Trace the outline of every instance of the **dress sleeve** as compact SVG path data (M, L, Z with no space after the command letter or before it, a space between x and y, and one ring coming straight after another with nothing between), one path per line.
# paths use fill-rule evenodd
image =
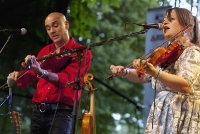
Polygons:
M189 85L191 88L191 92L193 92L193 86L195 81L199 78L200 70L200 48L196 46L192 46L187 48L186 48L182 54L179 58L175 65L176 73L177 75L182 77L188 81Z

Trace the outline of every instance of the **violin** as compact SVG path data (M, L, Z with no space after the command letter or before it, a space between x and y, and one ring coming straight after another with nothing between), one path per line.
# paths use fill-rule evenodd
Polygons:
M59 53L53 53L42 56L44 57L38 58L35 60L41 64L47 59L55 57L65 55L63 56L68 56L72 58L76 56L76 53L73 53L79 49L72 49L70 50L65 50ZM29 63L27 64L24 62L21 63L21 66L27 71L19 72L19 74L17 80L21 78L23 76L29 71L31 63L32 65L33 63L33 61L31 60L27 62ZM1 87L0 85L0 89L4 89L8 87L7 83L3 84ZM80 50L84 48L79 48Z
M150 56L145 60L155 66L158 66L165 69L176 61L182 53L184 49L183 45L182 44L179 40L176 40L176 38L185 32L189 30L192 26L191 24L185 27L177 33L175 35L164 42L148 53L139 58L139 59L143 60L146 55L150 54ZM144 75L146 72L145 68L145 64L144 63L140 65L142 66L136 68L136 71L139 77L144 77ZM168 42L172 42L166 47L160 47L163 45L167 43ZM111 75L106 78L107 79L111 80L114 76L115 75ZM128 64L125 68L133 66L131 62L130 64Z
M84 83L87 85L88 89L89 93L90 91L90 108L89 112L86 112L84 113L82 123L81 134L96 134L96 127L95 112L95 103L94 99L95 101L94 91L96 90L93 86L89 81L90 80L94 79L93 78L93 75L89 73L87 73L84 77Z
M179 57L182 53L184 49L183 46L180 41L176 40L171 43L165 48L166 47L160 48L158 48L157 51L148 58L147 59L146 61L150 63L155 66L160 66L160 67L165 69L166 68L170 65L174 63ZM143 76L144 75L146 71L145 70L145 66L143 63L141 66L136 68L137 73L139 76Z
M59 56L64 56L62 55L67 56L71 57L71 58L76 56L76 54L72 51L74 50L64 50L64 51L57 53L53 53L42 56L44 57L38 58L35 60L41 64L47 59L55 57L59 57L60 58ZM30 67L28 67L34 63L32 62L34 61L30 60L28 61L28 65L24 62L21 63L22 67L30 69Z

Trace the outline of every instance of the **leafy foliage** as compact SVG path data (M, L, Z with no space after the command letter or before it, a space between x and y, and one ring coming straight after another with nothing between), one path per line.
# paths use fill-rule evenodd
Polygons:
M127 99L122 97L118 95L109 88L102 85L98 83L100 82L94 80L94 85L99 89L96 93L96 102L97 130L98 133L116 133L133 133L139 131L143 132L142 119L142 114L141 110L136 108L136 104L143 104L143 94L142 90L143 86L140 84L134 84L129 82L124 79L120 78L115 78L111 81L106 81L105 79L110 73L109 68L111 64L124 66L132 62L132 60L139 57L144 54L144 35L136 35L131 37L125 38L122 40L110 42L108 41L134 32L142 30L141 28L133 25L131 25L133 31L129 31L127 32L123 25L127 22L135 22L140 23L145 22L146 15L147 9L156 5L155 1L135 1L127 0L125 1L119 1L121 6L107 6L107 3L100 2L97 4L97 8L92 8L92 11L96 13L98 22L94 27L90 30L93 36L88 44L87 38L82 40L82 44L87 43L85 44L91 45L96 42L100 42L104 41L109 42L99 46L92 48L93 56L92 65L90 71L97 79L101 80L104 84L108 85L118 92L130 99L136 103L130 103ZM116 120L113 115L113 113L121 116L120 120ZM105 120L110 123L107 127L101 124L105 124ZM121 131L114 129L120 127L121 127ZM105 118L104 117L103 114L107 114ZM83 94L83 99L85 98ZM141 9L143 10L141 13Z
M96 79L92 83L98 89L95 93L96 109L96 121L98 134L112 134L141 133L143 132L142 119L142 114L141 109L136 108L136 104L143 104L143 86L140 84L134 84L129 82L125 79L119 78L115 78L111 81L104 80L110 73L109 68L111 64L124 66L132 62L132 60L141 56L144 52L144 41L145 35L135 35L133 36L124 38L123 40L113 41L107 42L100 46L96 46L91 48L93 54L93 58L90 71ZM70 24L69 33L75 37L77 41L86 46L89 46L95 43L109 40L114 38L119 37L142 30L141 27L130 25L132 29L125 29L124 26L126 22L136 22L138 23L146 21L146 13L148 8L157 7L159 2L156 0L136 0L138 1L128 0L125 1L121 0L78 0L80 1L70 0L72 1L67 1L69 6L66 12L67 18ZM24 61L24 57L29 54L36 55L40 48L50 42L43 25L45 17L51 12L55 11L55 5L57 5L57 1L47 0L43 1L11 0L8 1L0 0L0 10L2 11L0 14L0 29L7 28L15 29L25 27L29 30L26 36L15 35L8 43L1 54L0 63L2 63L0 67L0 81L3 85L7 76L10 72L19 70L21 62ZM29 133L30 129L30 121L32 105L31 104L31 97L34 92L34 84L25 90L20 89L14 85L13 90L13 108L19 111L22 115L22 133ZM14 133L14 124L10 128L10 120L8 116L2 116L0 122L0 133ZM83 91L80 110L78 116L82 115L83 109L87 109L89 103L88 100L89 94L85 91ZM9 35L8 33L2 33L1 40L2 47ZM8 93L8 90L2 90L0 98L2 102ZM7 103L0 109L1 113L7 113ZM81 120L79 121L78 131L80 131ZM120 96L117 92L118 92L122 95Z

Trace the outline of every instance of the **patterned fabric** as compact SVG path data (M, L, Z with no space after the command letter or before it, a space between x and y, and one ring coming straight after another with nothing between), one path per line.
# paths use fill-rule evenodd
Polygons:
M180 76L187 80L191 88L190 92L186 94L174 91L169 88L164 86L163 84L158 81L156 81L153 77L151 78L152 82L152 88L156 89L158 93L154 102L151 107L151 109L147 121L146 128L144 133L147 134L200 134L200 122L199 124L200 118L200 48L196 46L191 46L186 48L182 54L176 62L170 67L163 71ZM155 110L154 108L155 105ZM155 87L156 84L156 88Z

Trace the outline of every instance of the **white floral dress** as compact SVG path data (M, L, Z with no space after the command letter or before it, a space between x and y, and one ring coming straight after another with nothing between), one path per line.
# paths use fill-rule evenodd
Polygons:
M186 48L181 55L177 61L169 68L165 70L166 72L180 76L187 80L191 88L190 92L186 94L176 92L165 86L161 82L157 81L152 77L152 88L155 88L156 83L156 89L158 93L154 102L151 107L151 109L147 121L146 125L145 134L200 134L200 48L196 46L191 46ZM155 105L155 110L154 108Z

